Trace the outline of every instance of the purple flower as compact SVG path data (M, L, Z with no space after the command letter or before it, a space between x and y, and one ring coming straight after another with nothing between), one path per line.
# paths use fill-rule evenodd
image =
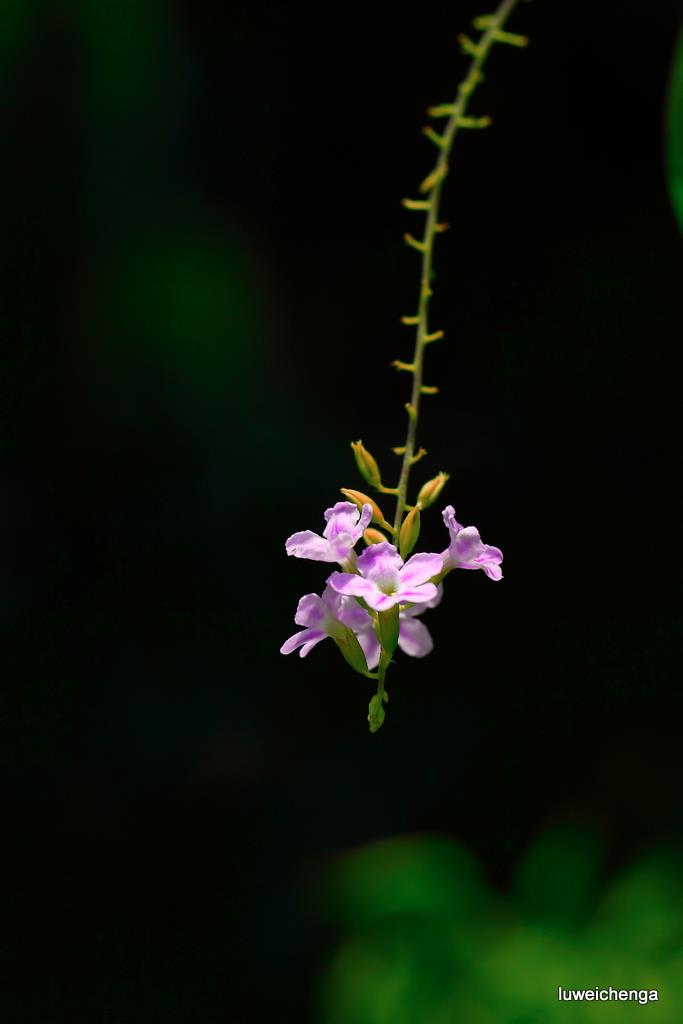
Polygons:
M366 611L352 598L344 598L327 585L322 597L315 594L304 595L299 601L295 618L295 624L306 627L289 638L280 649L282 654L289 654L300 647L300 657L305 657L319 642L327 637L343 637L344 627L348 627L355 633L360 633L368 628L372 629L372 620Z
M399 613L400 630L398 644L399 648L406 654L415 657L423 657L430 653L433 648L433 641L430 633L426 626L416 618L425 610L436 607L440 603L443 593L443 587L438 584L436 596L426 603L411 607Z
M370 505L365 503L361 513L353 502L337 502L333 507L326 510L324 516L327 524L321 536L311 531L304 531L293 534L286 541L287 554L296 557L326 562L338 562L343 565L349 558L355 545L371 521L373 513Z
M291 636L281 647L281 653L288 654L299 648L301 657L305 657L316 644L327 637L341 637L344 625L353 631L365 656L369 670L374 670L379 663L380 647L372 617L362 608L354 597L343 596L327 586L321 597L314 594L304 595L299 602L295 618L296 624L307 627ZM441 600L443 588L439 585L433 598L399 613L400 631L398 645L403 652L414 657L422 657L430 653L433 648L433 642L429 631L416 617L425 610L436 606Z
M442 572L442 557L438 554L422 553L412 556L405 564L394 546L387 542L370 545L359 557L357 564L359 575L335 572L326 581L336 592L346 596L362 597L372 609L384 612L399 603L427 603L437 596L437 586L427 581Z
M487 576L496 581L502 579L502 571L499 566L503 559L503 553L496 547L484 544L476 527L462 527L455 518L454 507L448 506L442 511L443 520L450 534L450 546L442 553L443 569L447 571L454 568L475 569L483 569Z
M434 607L440 602L444 588L440 584L436 589L436 596L428 602L413 606L399 613L399 631L398 647L406 654L413 657L423 657L429 654L433 648L433 641L430 633L426 626L415 617L427 609ZM380 645L371 620L362 624L361 628L357 633L357 637L365 655L369 669L374 670L379 663L380 651Z

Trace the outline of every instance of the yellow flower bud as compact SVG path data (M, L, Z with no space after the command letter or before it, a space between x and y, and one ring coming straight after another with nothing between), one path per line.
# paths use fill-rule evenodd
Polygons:
M420 508L425 509L429 507L436 501L449 477L449 474L440 471L437 476L425 483L421 489L418 495L417 503Z
M399 538L399 553L404 560L414 548L419 536L420 530L420 509L416 504L406 516L400 529Z
M381 486L381 476L377 462L374 458L364 447L361 440L351 443L357 467L363 479L373 487L379 489Z
M363 536L366 544L370 545L385 542L387 541L387 537L380 531L373 528L368 528L364 531Z
M383 514L377 503L370 497L363 493L353 489L341 488L341 493L357 506L361 512L363 505L368 504L372 507L373 513L372 522L379 523L385 522Z

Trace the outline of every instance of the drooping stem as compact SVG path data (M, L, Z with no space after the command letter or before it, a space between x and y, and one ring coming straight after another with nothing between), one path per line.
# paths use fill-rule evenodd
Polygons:
M391 661L392 656L397 646L400 632L400 621L398 604L383 612L378 612L376 622L377 635L380 645L380 653L378 669L378 679L377 692L370 702L368 719L372 733L376 731L381 727L385 716L384 704L388 699L384 686L386 672Z
M519 0L502 0L495 13L475 21L484 31L477 44L463 38L463 48L473 56L466 75L460 84L453 104L431 110L435 117L448 112L448 120L443 133L439 135L429 129L425 132L439 148L439 155L434 168L419 188L427 199L403 203L409 208L426 210L426 218L422 240L417 242L410 235L405 239L422 253L419 298L416 318L410 318L411 322L416 321L416 334L413 361L408 366L414 375L410 402L407 406L408 428L399 481L394 529L398 535L406 505L410 470L415 460L417 431L421 397L424 393L423 370L425 346L430 342L428 323L429 300L432 294L431 285L434 241L439 229L439 208L443 183L448 173L451 150L458 131L465 127L485 127L489 118L467 118L465 114L471 97L482 78L482 69L494 44L501 41L523 46L526 40L503 31L506 22Z
M386 652L383 648L381 649L380 662L378 668L378 682L377 693L381 703L384 701L384 687L386 672L388 665L388 657Z
M383 723L385 716L384 704L388 697L386 693L384 685L386 673L390 660L390 655L381 645L380 652L380 657L377 676L378 682L376 695L370 701L368 712L368 720L370 727L372 734L380 729Z
M416 315L402 318L404 322L416 326L415 346L412 363L395 360L396 369L413 373L413 382L410 402L406 406L408 414L408 428L398 486L394 489L382 486L377 473L377 489L386 494L397 494L397 504L393 528L394 540L398 543L406 502L411 468L425 452L415 450L421 395L436 392L436 388L425 386L423 382L424 353L426 345L440 338L444 332L429 333L428 317L435 236L446 227L439 222L439 210L443 183L448 173L450 156L456 135L461 128L484 128L491 122L489 117L466 117L469 100L483 77L482 69L494 44L498 42L519 46L526 46L527 38L504 31L506 22L519 0L502 0L495 13L475 19L475 27L483 32L477 43L463 36L459 37L463 50L472 56L466 75L459 86L454 102L429 109L430 116L448 118L442 135L427 127L424 134L438 147L439 153L435 166L419 187L422 199L402 201L408 209L424 211L426 215L422 241L406 234L405 241L421 253L420 288ZM377 678L377 692L370 702L369 713L370 730L375 733L384 721L385 677L400 634L399 608L397 604L391 613L380 613L378 617L378 638L380 642L380 655ZM365 478L373 482L371 473Z

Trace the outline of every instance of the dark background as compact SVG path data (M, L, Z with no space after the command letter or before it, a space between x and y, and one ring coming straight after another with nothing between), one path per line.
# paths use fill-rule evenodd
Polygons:
M664 108L680 4L521 3L509 26L532 36L529 50L495 49L471 112L493 114L493 128L459 137L443 206L452 230L438 241L433 322L448 338L429 349L426 379L442 392L425 403L419 433L430 454L413 473L417 483L443 468L453 474L443 500L505 553L503 583L465 572L449 577L445 601L428 619L437 648L426 662L401 659L390 673L391 703L383 731L369 737L365 718L372 685L349 672L330 643L304 661L280 656L300 593L321 589L326 567L285 558L284 539L297 529L318 529L340 486L359 486L348 442L359 436L393 475L391 445L403 443L407 382L387 364L410 355L411 335L397 321L415 305L418 259L400 240L420 219L399 207L431 166L434 151L419 134L427 104L449 100L466 66L454 38L480 8L466 1L403 14L390 5L216 4L200 1L73 3L11 5L0 48L2 226L0 241L0 454L3 846L11 857L3 876L3 960L12 982L0 995L8 1021L149 1022L315 1020L311 992L337 940L316 910L316 881L336 856L369 839L426 830L454 837L475 853L492 885L501 888L538 829L571 814L604 832L613 867L651 842L681 836L679 440L682 243L665 191ZM438 506L425 520L421 548L445 547Z

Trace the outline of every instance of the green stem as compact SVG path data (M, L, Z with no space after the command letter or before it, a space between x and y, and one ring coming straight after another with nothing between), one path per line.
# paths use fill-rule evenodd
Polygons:
M382 703L384 699L384 685L387 666L389 660L383 647L380 650L380 659L378 669L378 678L377 695Z
M384 685L386 673L393 653L397 647L400 630L399 607L396 605L387 611L377 613L377 633L380 644L380 656L378 668L378 677L377 693L375 699L377 706L380 710L378 716L379 720L378 729L384 717L384 711L383 706L385 698L385 692Z
M481 72L492 47L519 0L503 0L490 19L484 32L476 46L477 50L459 87L453 105L453 109L441 138L438 157L432 176L433 184L423 189L430 194L422 242L421 276L413 366L413 383L409 411L408 429L399 481L394 529L398 536L405 507L412 460L415 452L420 403L422 393L424 352L428 330L428 307L430 298L434 240L437 230L442 185L448 171L451 150L470 99L481 79Z

